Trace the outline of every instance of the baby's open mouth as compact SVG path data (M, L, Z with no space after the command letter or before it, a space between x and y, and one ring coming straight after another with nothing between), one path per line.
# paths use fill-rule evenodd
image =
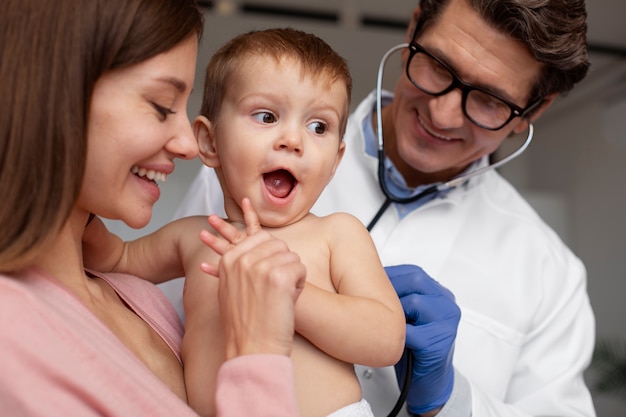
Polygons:
M288 196L294 188L297 182L293 175L285 169L278 170L263 174L263 177L266 187L272 196L279 198L284 198Z

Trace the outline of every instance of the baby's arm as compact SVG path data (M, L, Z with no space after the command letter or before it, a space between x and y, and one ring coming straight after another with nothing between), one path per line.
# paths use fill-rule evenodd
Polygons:
M93 215L90 219L84 230L82 239L83 259L85 266L90 269L105 272L109 272L113 271L120 260L123 256L125 248L124 242L116 235L110 232L99 217Z
M133 241L124 242L116 235L110 232L99 218L95 217L86 227L83 236L83 259L87 268L104 272L121 272L139 276L156 284L184 275L184 266L189 258L201 244L199 240L199 233L206 225L206 216L194 216L177 220L164 226L155 232Z
M375 247L365 227L355 217L341 213L324 218L330 241L331 259L330 272L337 294L325 290L307 283L297 305L296 330L326 353L347 362L371 366L386 366L395 364L400 358L404 349L405 333L405 319L402 307L380 261Z

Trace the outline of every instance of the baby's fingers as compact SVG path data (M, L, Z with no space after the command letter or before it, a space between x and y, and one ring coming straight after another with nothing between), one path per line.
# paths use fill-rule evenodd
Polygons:
M229 243L234 245L240 242L246 238L246 234L238 230L235 226L216 215L210 215L208 218L208 222L219 235Z
M200 235L200 240L207 246L219 255L223 255L227 251L234 245L225 239L215 235L207 230L201 230Z
M218 276L219 272L219 268L218 265L206 262L202 262L200 266L200 269L205 273L214 277L220 277Z
M262 230L259 219L248 198L242 199L242 209L246 226L246 232L241 231L228 222L216 215L209 215L208 222L217 233L218 235L213 234L206 230L201 231L200 236L200 240L217 254L222 256L228 251L237 245L245 241L247 236L250 236ZM217 271L217 266L205 266L201 267L203 271L215 276Z
M244 216L244 218L246 225L247 236L251 235L256 232L261 230L261 225L258 216L251 203L247 197L242 200L241 206Z

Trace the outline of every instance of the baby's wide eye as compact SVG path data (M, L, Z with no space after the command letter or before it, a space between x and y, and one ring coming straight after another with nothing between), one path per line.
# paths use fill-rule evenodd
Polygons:
M317 121L309 124L308 127L310 129L315 133L317 134L321 134L325 133L327 129L327 125L326 124L322 122Z
M270 112L264 112L259 112L254 114L253 117L260 122L269 124L274 123L276 122L276 118L275 115Z

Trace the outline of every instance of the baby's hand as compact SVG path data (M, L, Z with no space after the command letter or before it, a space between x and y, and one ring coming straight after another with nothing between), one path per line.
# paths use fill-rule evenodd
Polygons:
M246 233L244 233L220 217L215 215L208 216L208 222L221 237L215 235L206 230L201 231L200 236L201 241L219 255L222 256L229 250L246 239L250 235L262 230L258 217L248 198L244 198L241 205L246 225ZM217 277L218 266L217 264L202 263L200 268L206 273Z
M304 286L306 275L306 270L297 254L290 251L285 242L276 238L261 228L258 218L248 199L243 199L242 208L247 227L245 233L216 216L209 216L209 222L221 237L213 235L207 231L201 233L201 240L222 257L218 265L203 263L201 267L203 271L220 278L218 296L226 338L226 354L228 359L244 354L261 353L283 354L289 356L292 348L294 328L294 304Z

